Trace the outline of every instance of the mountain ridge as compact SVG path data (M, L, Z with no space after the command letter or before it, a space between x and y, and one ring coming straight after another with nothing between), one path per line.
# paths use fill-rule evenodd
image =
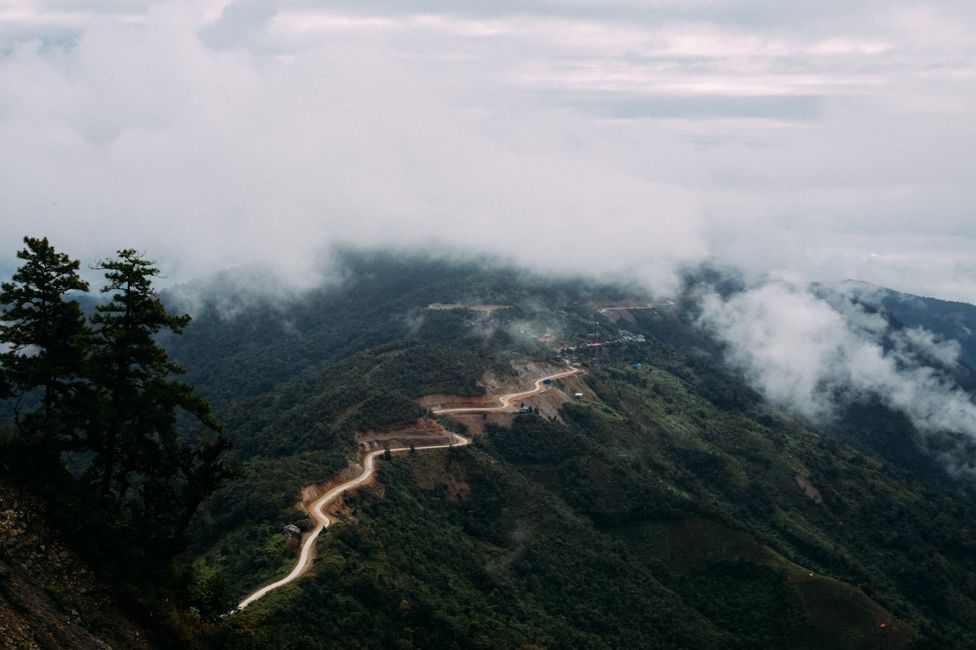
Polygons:
M164 636L192 648L336 647L577 648L628 647L964 648L976 603L972 491L916 447L913 423L884 404L856 400L832 423L814 423L771 404L726 362L724 345L699 327L694 298L705 282L720 282L731 294L744 288L720 276L698 277L675 300L653 302L629 288L590 281L548 278L475 264L367 253L347 256L346 280L293 299L250 302L228 313L205 301L183 336L163 341L223 423L242 473L205 501L192 524L181 593ZM338 520L315 541L316 562L307 574L230 617L224 617L246 594L287 574L296 560L284 528L306 528L305 496L385 444L410 446L410 423L432 417L445 429L473 439L471 446L378 459L375 481L335 503ZM487 396L516 391L533 370L568 364L585 369L585 377L556 379L541 396L526 395L512 413L430 414L446 401L482 403ZM891 320L891 328L918 327L907 320Z
M353 393L375 395L349 404L355 411L343 411L339 419L317 406L323 422L332 422L332 446L345 438L346 454L328 452L329 460L321 466L318 480L342 468L354 452L353 428L342 425L373 398L377 406L416 400L425 393L434 377L455 377L450 381L468 395L486 366L503 373L516 358L557 358L560 346L541 343L537 338L548 331L568 343L580 341L587 354L579 359L591 370L586 381L599 401L575 401L570 394L558 414L565 423L553 422L530 413L519 415L506 425L488 424L470 451L450 455L454 473L463 467L463 477L447 480L432 474L412 478L411 464L436 465L438 460L407 457L380 466L378 488L343 499L351 518L320 543L320 553L328 557L337 552L343 563L367 560L380 549L371 541L363 548L350 534L383 541L381 547L394 543L422 545L421 537L410 543L410 535L419 534L419 521L403 513L391 517L383 502L395 494L421 511L419 504L433 498L435 503L454 503L436 507L450 518L436 526L446 526L440 534L475 540L481 538L490 555L518 553L520 533L516 532L534 518L505 518L505 506L487 496L504 484L520 485L545 502L553 501L555 509L600 531L597 544L627 549L617 562L655 566L671 589L672 596L656 596L673 602L691 623L679 626L674 618L641 624L656 630L674 626L673 648L691 645L691 639L711 638L724 647L754 647L786 642L798 647L821 647L827 638L833 646L841 639L861 639L845 647L867 647L880 641L893 648L930 638L951 639L953 626L939 609L905 596L909 571L894 580L884 566L902 566L886 555L868 554L856 549L861 545L869 546L869 529L889 530L884 521L870 515L872 507L917 513L916 528L922 525L925 500L943 492L947 483L936 481L924 488L912 478L911 470L894 465L864 448L848 446L848 441L765 406L759 396L722 367L720 349L681 318L680 307L628 311L615 321L589 306L600 292L591 285L560 285L558 281L535 280L532 290L513 282L511 274L503 274L504 280L492 280L492 271L480 269L473 276L469 267L433 292L417 291L416 297L374 312L373 332L389 326L392 337L407 335L400 342L377 352L359 351L363 365L324 361L318 370L309 365L285 400L291 404L310 404L308 396L331 391L351 370L363 385ZM555 591L571 601L590 602L605 622L587 633L577 617L560 623L542 613L554 604L530 606L533 569L519 573L508 569L503 579L517 589L519 606L537 612L529 629L538 630L521 637L520 643L588 647L599 639L615 638L624 647L639 646L642 633L629 630L617 614L609 614L596 595L584 596L578 591ZM773 599L754 603L754 614L780 600L792 604L778 632L760 625L754 630L728 623L735 598L736 570L744 576L757 571L766 578L749 578L745 582L783 590ZM816 602L803 595L801 582L790 583L789 576L803 572L793 567L806 567L806 579L821 585L850 583L866 604L874 597L888 604L889 610L877 604L856 611L890 613L865 616L856 624L841 622L840 610L816 610ZM741 549L723 559L721 551L701 551L703 559L661 565L652 552L665 538L685 539L683 530L697 519L706 522L697 528L711 531L706 537L723 538L740 534L722 531L741 531L747 536L723 549ZM436 311L436 317L413 329L402 325L413 321L411 315L428 306L430 296L464 304L455 297L464 292L449 286L452 282L468 287L472 281L494 289L477 295L478 302L512 304L514 308L487 316L462 310ZM303 608L297 594L277 596L285 605L275 606L272 598L233 624L243 626L252 614L276 631L276 638L310 639L295 614ZM223 548L223 561L213 565L214 556L205 554L198 560L209 566L223 566L228 577L251 562L245 555L234 555L256 543L236 533L226 538L204 535L198 548ZM252 449L248 442L239 451L243 458L258 451L250 462L266 475L270 466L302 467L298 460L320 452L312 450L323 441L311 444L305 456L280 456L265 446ZM422 485L461 481L471 489L466 500L442 502L442 497L410 485L419 480ZM336 574L330 559L306 578L301 593L312 590L323 595L319 581L328 578L349 587L348 578ZM420 579L409 564L388 565L384 562L367 561L379 575L388 575L393 584ZM437 641L447 647L472 638L457 628L448 642L414 620L419 627L411 643L423 646ZM648 343L590 347L588 341L614 339L622 326L648 334ZM874 485L886 507L874 498L862 502L837 490L836 484ZM242 410L242 420L268 422L257 440L275 436L281 420L255 415L255 401L249 398L253 410ZM264 524L265 555L282 559L264 564L269 576L282 569L287 556L269 551L276 534ZM558 556L547 528L529 525L527 537L549 540L533 553ZM707 606L694 593L674 587L694 578L702 591L712 594L714 602ZM786 563L773 562L771 575L762 574L764 563L735 557L764 557L764 547ZM624 532L626 521L639 529L644 521L656 541L638 542L642 536ZM439 276L422 263L399 270L398 275ZM441 349L453 350L445 359L461 354L466 361L458 366L436 361ZM270 502L259 510L265 514L241 528L241 532L260 521L275 520ZM730 559L736 568L726 579L726 592L716 591L719 578L716 567L731 572ZM296 496L304 479L292 475L275 489L291 484L290 493ZM914 485L908 492L930 493L931 497L905 501L902 485ZM292 610L290 632L275 622L285 610ZM820 494L823 503L815 503L804 492L804 482ZM379 630L362 647L381 647L383 636ZM378 615L367 602L355 597L362 614ZM632 458L635 469L618 468L616 457ZM370 278L376 292L384 291L379 271ZM486 476L477 468L485 463L502 468ZM834 530L838 526L858 529L845 539ZM382 581L369 588L377 597L388 589ZM222 506L234 500L230 494L218 495L214 502ZM291 502L281 501L280 520L285 522ZM251 500L261 490L256 482L246 490ZM960 501L956 517L970 511L966 501ZM351 290L357 300L365 300L366 293L359 287ZM511 531L503 535L489 534L485 526ZM774 483L762 476L779 465ZM500 622L478 621L497 632ZM726 621L723 627L714 628L714 616ZM446 607L446 603L435 599L428 607ZM452 517L461 528L449 534ZM384 617L390 627L405 625ZM393 533L405 534L412 532L395 543ZM357 421L357 426L369 425L369 417ZM560 572L548 566L550 580ZM827 592L840 599L840 592L828 587ZM423 376L423 391L413 378ZM941 531L949 536L960 544L959 535ZM333 589L329 598L345 599ZM621 300L627 294L618 290L614 298ZM940 572L936 585L949 578ZM906 560L902 574L916 560ZM686 631L685 641L679 641L682 626ZM494 647L491 642L482 638L483 647ZM452 347L457 340L466 342L462 347ZM385 304L381 298L374 296L375 304ZM626 438L634 444L619 447ZM468 596L475 602L487 596ZM438 520L431 510L424 516ZM464 367L473 372L455 374ZM297 424L293 414L284 418ZM693 551L694 545L678 544ZM735 616L748 619L741 610ZM391 394L396 396L393 402L386 402ZM918 547L931 547L931 540ZM638 360L643 362L640 368L633 367ZM934 626L932 617L943 622ZM315 416L307 424L314 428ZM364 556L364 548L375 549ZM797 461L800 453L808 460ZM510 634L505 639L517 644ZM464 548L470 541L458 541ZM634 595L638 602L647 597ZM705 576L697 572L705 566Z

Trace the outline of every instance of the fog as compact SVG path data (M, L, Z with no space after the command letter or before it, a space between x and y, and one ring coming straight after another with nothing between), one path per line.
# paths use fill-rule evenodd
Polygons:
M976 302L974 191L974 43L971 8L966 3L874 3L869 11L827 3L783 13L752 2L632 3L479 3L469 8L438 2L317 3L298 1L123 2L0 1L0 178L0 254L8 267L23 234L45 235L74 256L90 262L126 245L147 252L175 284L234 268L260 269L291 289L323 281L334 245L377 246L463 257L481 253L550 273L617 274L667 294L676 288L676 267L712 257L756 274L778 270L823 280L856 278L919 293Z
M8 92L0 133L6 146L0 176L6 211L2 237L12 251L23 232L44 233L77 256L90 260L125 245L149 251L173 278L184 279L239 265L261 265L298 284L316 282L322 256L335 244L420 249L452 256L485 251L540 270L552 267L597 272L635 269L652 284L669 287L674 264L706 254L693 194L670 179L637 173L601 150L615 137L613 128L593 130L578 117L559 111L500 117L487 109L461 105L449 92L452 79L434 69L430 75L370 38L324 39L292 54L215 49L205 44L197 13L184 7L166 6L151 10L139 26L95 21L69 48L22 43L0 63L0 82ZM669 147L667 134L649 134Z
M878 394L888 406L907 412L923 434L948 429L975 436L974 405L937 370L957 363L959 348L923 330L891 331L883 320L842 297L827 301L807 291L808 281L863 280L918 294L976 302L976 156L976 36L971 2L815 3L779 11L762 2L567 2L485 3L264 1L0 0L0 268L10 269L23 235L48 236L56 246L89 264L125 246L144 251L164 270L163 285L222 286L221 311L231 316L250 295L294 296L306 288L340 280L330 255L341 247L376 247L462 259L480 256L546 273L623 278L661 296L676 292L680 269L705 261L742 268L754 287L728 299L705 295L701 324L728 344L730 362L771 399L813 419L830 419L830 394Z
M948 372L959 364L960 346L956 341L944 341L922 328L894 329L882 314L863 308L856 286L829 293L825 300L812 294L808 286L787 278L774 278L726 299L713 292L703 296L700 325L727 344L727 360L772 402L819 423L832 423L839 403L879 398L884 405L906 414L921 434L923 446L929 436L938 436L941 459L952 473L976 477L970 454L956 453L976 442L976 407L969 395L955 384ZM947 431L963 435L952 443L943 436Z

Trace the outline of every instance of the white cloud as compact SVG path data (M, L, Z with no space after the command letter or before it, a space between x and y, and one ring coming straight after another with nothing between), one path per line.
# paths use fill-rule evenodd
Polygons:
M961 350L960 342L953 340L946 341L938 339L932 332L919 327L907 329L902 333L902 337L896 342L900 345L899 352L906 354L910 350L918 350L926 356L948 368L953 368L958 366Z
M27 42L0 63L0 84L8 91L0 128L7 146L0 164L7 213L21 215L4 221L0 233L11 249L24 231L50 233L86 259L128 243L166 259L177 276L249 261L270 263L297 277L307 274L314 256L331 243L460 247L507 255L532 266L565 268L569 256L591 269L612 271L640 264L657 280L669 281L671 264L704 254L690 193L677 186L593 160L587 154L600 144L575 131L579 119L563 113L531 114L514 123L454 106L440 95L439 85L393 53L370 43L321 44L284 59L233 49L210 50L198 37L196 13L170 6L151 10L143 26L95 22L72 47L49 51Z
M788 269L826 280L854 277L918 292L976 302L974 186L976 39L965 27L974 11L963 3L938 3L919 10L894 1L855 11L837 2L797 8L789 15L750 3L617 3L612 10L597 2L456 5L440 2L319 3L294 1L125 2L110 0L0 3L0 209L0 246L9 258L24 233L47 234L75 255L90 259L125 244L147 249L178 279L254 260L306 278L317 254L335 242L487 251L553 271L632 272L662 290L673 286L673 264L711 254L754 270Z
M976 404L948 378L929 365L933 358L951 369L959 361L959 344L938 340L932 333L917 327L903 331L892 330L880 315L868 312L843 294L834 295L829 303L812 295L805 287L789 281L775 279L724 300L714 293L703 297L701 324L727 345L727 360L770 400L818 422L832 419L839 394L854 400L876 395L888 406L908 415L924 439L939 435L940 458L953 473L976 474L968 455L958 454L942 435L947 432L963 435L960 448L976 443ZM888 347L881 343L885 336L893 343Z

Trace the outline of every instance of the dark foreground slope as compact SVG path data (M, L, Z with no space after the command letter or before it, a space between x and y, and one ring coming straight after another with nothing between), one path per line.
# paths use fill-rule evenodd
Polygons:
M195 642L201 647L472 648L782 648L973 647L970 625L976 614L975 511L956 483L930 478L858 444L854 431L822 431L772 408L720 366L718 349L689 326L674 307L600 311L611 304L633 306L641 298L618 288L549 281L479 267L377 257L350 257L347 283L304 298L301 304L250 306L229 320L203 312L174 351L194 370L197 387L215 398L245 475L210 499L197 521L189 555L198 570L189 590L204 622ZM304 517L295 507L302 486L332 477L356 456L356 433L414 419L423 413L414 400L429 393L477 394L485 371L504 379L522 359L554 362L559 340L571 345L586 370L584 398L572 399L579 386L554 385L563 407L481 424L473 447L403 455L381 465L377 484L345 497L341 522L322 538L311 574L230 617L218 618L250 590L286 572L295 552L285 548L281 527ZM498 310L424 309L434 302L510 306ZM877 411L894 435L911 437L903 418ZM617 345L582 347L577 344L623 338Z
M3 478L0 482L0 649L30 648L86 650L90 648L107 647L138 649L156 647L151 635L122 610L109 582L103 579L72 550L70 542L48 527L46 520L46 503ZM0 459L0 468L10 471Z

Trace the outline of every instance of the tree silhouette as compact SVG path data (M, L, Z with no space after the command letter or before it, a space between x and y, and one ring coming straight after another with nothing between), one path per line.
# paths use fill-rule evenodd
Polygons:
M185 372L156 341L161 333L181 333L191 318L168 313L152 286L160 271L133 249L124 249L93 267L105 273L107 298L87 320L74 293L88 291L88 284L78 276L79 262L55 250L45 238L24 238L25 248L16 254L23 264L0 288L0 400L14 399L18 444L4 445L2 450L15 464L17 477L48 497L63 527L95 555L105 552L116 564L127 560L139 565L149 557L171 558L180 551L187 527L200 504L224 480L238 473L222 461L229 444L211 414L209 403L178 377ZM139 553L127 554L126 548L140 548ZM81 452L69 459L65 452Z
M55 250L46 238L24 237L25 247L16 254L24 262L9 281L0 285L0 304L5 305L0 317L0 341L9 347L0 357L4 371L0 384L0 397L4 392L18 399L17 417L18 431L29 441L39 440L44 451L53 451L74 441L75 422L67 414L82 387L85 370L85 353L90 333L78 301L65 299L69 293L88 291L88 284L78 277L79 262ZM21 419L20 402L25 397L34 395L39 399L40 407Z
M188 481L197 474L186 458L194 453L181 441L177 428L178 411L189 413L210 430L219 431L220 427L211 416L209 404L188 385L173 378L185 372L155 340L164 329L179 335L190 321L189 315L169 315L151 284L161 272L133 249L123 249L114 259L102 260L95 268L104 271L108 284L100 291L111 294L111 301L97 307L92 320L95 331L90 373L98 394L92 437L97 454L94 469L99 472L102 494L114 494L119 501L123 501L137 478L143 507L147 516L158 517L169 511L176 497L173 483Z

